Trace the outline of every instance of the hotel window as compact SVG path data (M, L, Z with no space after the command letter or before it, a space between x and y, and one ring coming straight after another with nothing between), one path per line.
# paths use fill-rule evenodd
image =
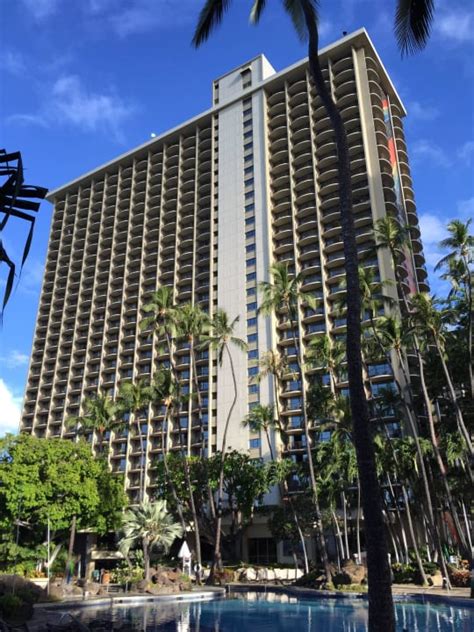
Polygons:
M254 349L249 351L248 352L248 359L257 359L258 357L258 350Z
M246 239L251 239L255 238L255 230L252 230L245 233Z
M250 384L248 387L248 393L251 394L258 394L259 389L257 384Z
M250 344L254 342L257 342L258 338L258 334L256 333L252 333L254 334L249 334L247 337L247 342Z
M249 328L257 325L257 318L251 318L247 319L247 325Z
M249 282L256 280L256 274L255 272L251 272L246 275L246 281Z
M251 296L255 296L256 294L256 288L254 287L250 288L248 288L246 292L248 297Z
M242 88L245 89L251 87L252 82L251 75L251 71L250 69L246 69L242 71L241 70L242 84Z
M247 304L247 311L253 311L257 309L257 304L256 302L252 302L252 303Z
M251 258L246 261L246 263L247 267L251 267L255 265L256 265L256 258L254 257Z

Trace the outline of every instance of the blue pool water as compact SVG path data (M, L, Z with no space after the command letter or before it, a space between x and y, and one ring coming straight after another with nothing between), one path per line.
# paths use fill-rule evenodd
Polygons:
M152 603L139 606L122 606L111 609L79 609L74 613L77 618L87 624L101 620L110 620L110 631L116 626L127 624L125 629L150 632L156 630L167 632L245 632L249 631L270 632L360 632L366 631L367 615L367 604L364 600L346 599L303 599L277 593L254 593L250 592L215 601L187 603ZM396 606L397 632L474 632L474 609L422 603L398 602Z

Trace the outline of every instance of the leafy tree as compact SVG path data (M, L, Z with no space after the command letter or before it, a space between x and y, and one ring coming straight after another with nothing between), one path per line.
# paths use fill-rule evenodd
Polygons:
M117 527L122 509L126 501L123 489L123 481L110 473L104 460L94 458L88 444L82 441L76 443L60 439L42 439L27 435L7 435L0 443L0 519L4 540L11 542L14 536L17 544L24 534L27 542L35 546L41 542L49 521L54 538L64 542L66 531L71 528L70 539L73 543L75 528L92 529L99 533L104 533ZM13 523L20 525L15 535L4 526ZM32 535L40 534L38 542Z
M181 526L175 522L172 516L167 510L166 502L160 500L153 503L145 502L124 512L122 524L123 536L119 543L119 549L126 557L131 548L141 544L144 560L144 580L150 581L150 554L155 547L167 552L176 538L181 537L183 533Z

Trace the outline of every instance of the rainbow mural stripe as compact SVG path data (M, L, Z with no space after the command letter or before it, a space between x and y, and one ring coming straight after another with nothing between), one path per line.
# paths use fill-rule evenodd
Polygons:
M394 183L398 220L403 227L407 224L407 220L405 211L402 191L400 174L398 164L394 133L390 113L388 96L382 100L384 119L385 123L392 175ZM412 257L409 247L404 247L403 252L404 258L402 265L407 275L407 280L409 287L411 293L416 293L418 290L415 271Z

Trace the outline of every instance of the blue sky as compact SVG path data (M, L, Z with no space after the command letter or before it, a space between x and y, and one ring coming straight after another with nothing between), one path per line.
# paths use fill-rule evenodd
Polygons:
M195 52L190 43L201 0L0 0L0 147L22 151L28 183L53 188L149 139L151 133L160 133L211 106L211 80L262 51L278 71L305 56L305 47L298 41L278 0L270 1L259 28L247 24L251 0L235 0L224 24L203 48ZM474 4L469 0L436 0L436 23L426 51L402 60L397 50L392 28L395 0L320 0L322 46L340 37L343 32L366 26L408 110L406 132L426 253L430 265L438 258L437 243L444 235L444 224L455 216L466 218L474 215L474 94ZM0 432L17 427L26 375L48 238L52 207L45 201L40 210L32 250L20 283L8 307L0 335ZM9 252L18 260L24 231L13 224L4 237ZM6 275L3 267L0 271L0 284Z

